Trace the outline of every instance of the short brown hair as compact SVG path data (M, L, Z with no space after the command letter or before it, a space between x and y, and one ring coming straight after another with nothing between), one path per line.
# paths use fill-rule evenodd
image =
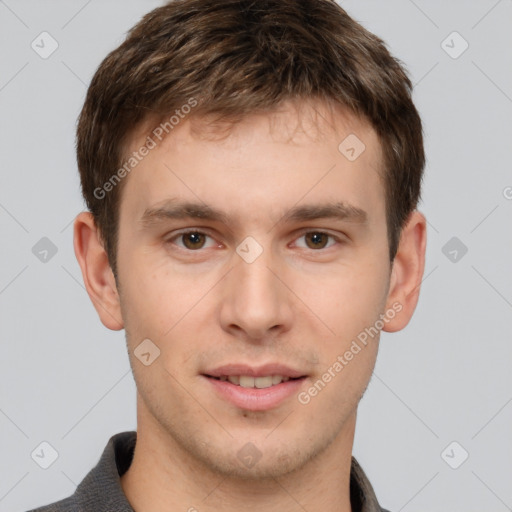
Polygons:
M192 115L197 116L213 114L233 122L255 112L273 111L282 101L316 99L340 105L368 121L379 135L384 157L384 180L390 261L395 257L402 227L419 200L423 170L425 163L421 119L411 99L412 85L401 62L390 54L383 41L356 22L333 0L174 0L146 14L128 33L126 40L103 60L92 80L79 119L77 131L77 156L83 195L99 230L115 276L119 213L122 184L112 183L112 179L127 157L125 151L129 136L149 118L162 121L183 105L190 104L191 98L196 102ZM110 181L107 193L97 193L101 188Z

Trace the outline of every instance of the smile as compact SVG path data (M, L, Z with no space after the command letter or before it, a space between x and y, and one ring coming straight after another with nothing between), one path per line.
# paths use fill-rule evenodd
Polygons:
M211 377L221 381L228 381L233 384L245 388L253 388L262 389L274 386L286 381L290 380L290 377L279 375L273 375L256 377L245 375L230 375L228 376L224 375L219 377Z

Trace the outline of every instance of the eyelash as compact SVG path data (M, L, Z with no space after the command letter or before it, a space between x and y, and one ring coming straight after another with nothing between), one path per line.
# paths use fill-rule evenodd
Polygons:
M213 239L213 237L207 233L203 231L196 229L189 229L180 232L167 239L166 243L170 244L174 243L174 240L179 239L184 236L192 233L206 236L207 237ZM312 233L317 234L326 235L332 240L338 243L338 244L343 243L342 239L328 232L319 230L313 230L309 229L311 230L304 231L299 234L298 238L301 238L307 235ZM205 248L201 248L196 250L192 250L185 247L178 246L179 249L190 253L199 252ZM331 244L326 247L318 249L311 249L306 247L304 248L314 252L320 252L329 248L335 244Z

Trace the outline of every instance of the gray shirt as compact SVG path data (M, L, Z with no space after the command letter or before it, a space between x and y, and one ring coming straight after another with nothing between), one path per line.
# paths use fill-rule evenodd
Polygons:
M136 431L127 431L113 435L108 442L98 463L85 477L76 489L73 495L60 501L33 510L28 512L134 512L127 499L121 486L120 478L128 469L132 461L137 435ZM350 482L350 496L352 512L389 512L380 507L372 487L358 462L352 456Z

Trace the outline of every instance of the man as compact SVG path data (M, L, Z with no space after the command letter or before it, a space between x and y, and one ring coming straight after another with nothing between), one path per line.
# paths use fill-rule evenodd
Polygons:
M374 512L382 510L368 479L352 454L358 404L367 387L377 358L380 331L394 332L406 327L416 306L424 265L427 221L417 209L424 163L421 120L411 100L411 80L381 41L349 17L333 0L175 0L147 14L129 33L125 42L105 59L92 80L77 128L77 154L83 193L90 211L79 214L74 224L75 249L88 293L104 325L111 330L125 329L130 361L137 387L137 432L122 432L111 437L100 460L70 498L37 511L275 511Z

